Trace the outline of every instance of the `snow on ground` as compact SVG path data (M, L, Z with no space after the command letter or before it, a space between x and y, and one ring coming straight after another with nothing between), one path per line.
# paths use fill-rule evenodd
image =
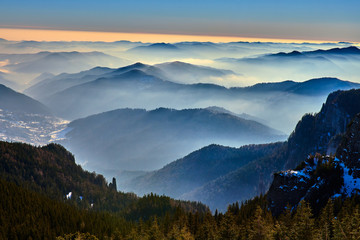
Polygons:
M350 196L354 193L356 192L360 192L360 179L358 178L354 178L349 172L350 169L345 166L341 161L340 166L343 168L344 172L344 176L343 174L344 180L344 185L342 189L342 191L345 195Z

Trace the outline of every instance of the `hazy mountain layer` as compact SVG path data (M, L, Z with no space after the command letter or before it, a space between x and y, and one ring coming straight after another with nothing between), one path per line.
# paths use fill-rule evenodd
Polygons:
M77 157L79 161L84 162L87 169L96 170L107 175L112 172L122 170L152 170L167 164L169 160L181 157L184 152L191 152L203 146L213 143L235 146L251 143L262 143L284 139L284 134L254 121L240 118L230 114L216 112L205 109L195 109L177 110L161 108L151 111L136 109L123 109L107 112L71 122L68 127L65 144Z
M301 82L286 81L277 83L264 83L242 88L226 88L220 85L200 83L196 84L186 84L176 83L165 78L169 75L178 76L173 68L183 69L184 63L172 63L171 71L164 68L170 64L161 65L164 69L154 66L138 63L129 66L113 70L107 69L93 69L88 72L84 72L74 75L57 76L51 80L46 80L27 90L27 92L44 102L60 116L71 120L106 111L125 107L152 109L163 107L179 109L188 108L205 108L213 105L225 108L235 112L244 112L258 118L267 120L266 124L272 127L277 128L285 132L290 132L300 117L307 112L313 112L318 111L329 93L341 89L358 88L359 84L332 78L322 78ZM199 73L206 72L203 77L210 77L217 74L224 74L222 70L205 68L191 65L191 72ZM185 75L190 75L185 70Z
M339 78L348 79L352 81L359 82L359 69L354 66L359 65L360 59L360 50L354 46L342 48L335 48L326 50L302 51L293 50L289 52L285 52L266 54L242 58L221 58L216 60L217 64L217 67L230 69L236 72L242 73L245 76L256 78L258 82L261 79L266 79L272 82L287 79L299 80L317 77L331 76Z
M79 52L76 51L72 52L41 52L34 54L0 54L0 61L9 61L3 68L14 72L23 73L43 73L45 72L57 74L65 72L77 72L80 70L84 70L96 66L114 66L123 65L129 63L116 57L111 56L100 52Z
M158 64L153 66L140 63L136 63L128 66L115 69L98 67L78 73L72 74L63 74L53 77L47 78L25 90L27 94L38 99L45 99L55 93L77 85L93 81L100 77L107 78L114 77L131 70L140 70L150 75L156 76L156 77L181 83L195 83L207 81L211 78L215 78L224 77L230 75L236 75L232 71L194 65L181 62L171 62L169 63Z

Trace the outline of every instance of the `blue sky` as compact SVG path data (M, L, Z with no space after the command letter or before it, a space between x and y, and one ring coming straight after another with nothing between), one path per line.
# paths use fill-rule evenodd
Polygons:
M286 38L298 39L360 41L360 0L344 0L340 1L330 0L304 0L300 1L288 0L245 0L241 1L229 0L183 0L179 1L163 0L150 1L140 0L127 1L113 0L96 1L92 0L62 0L57 1L47 0L1 0L0 21L0 27L23 28L21 27L72 30L128 32L209 35L253 37Z

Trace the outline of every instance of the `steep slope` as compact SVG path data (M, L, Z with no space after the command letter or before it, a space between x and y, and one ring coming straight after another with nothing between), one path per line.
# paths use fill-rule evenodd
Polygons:
M360 90L350 90L348 91L338 91L329 95L326 102L318 114L312 115L308 114L303 117L288 140L289 148L288 154L289 154L288 160L286 161L285 168L293 168L307 156L307 154L314 154L317 152L321 153L334 154L339 143L338 136L342 134L346 131L346 126L357 113L360 112L360 105L356 103L360 102Z
M76 166L74 156L60 145L52 144L42 147L36 147L25 144L0 142L0 193L1 197L0 206L0 239L53 239L57 236L78 231L91 233L101 237L110 236L119 231L128 234L138 221L151 221L156 217L159 221L172 219L180 214L185 215L196 212L199 217L208 212L208 208L201 203L178 201L165 196L159 196L152 194L140 198L132 193L117 192L115 179L108 185L103 176L85 171L77 164Z
M30 145L18 143L14 143L0 142L0 158L1 170L0 174L1 178L25 187L37 192L43 193L53 199L60 200L71 198L77 200L81 195L89 207L92 202L95 208L102 209L106 209L113 206L113 210L117 211L129 205L136 198L135 195L119 193L117 199L111 199L101 200L102 196L110 195L111 191L104 177L95 173L85 172L79 165L75 164L75 160L72 154L59 145L52 144L42 147L34 147Z
M290 170L282 172L276 174L268 193L268 200L270 204L271 211L276 215L280 214L284 209L286 205L297 206L301 199L308 201L317 212L324 206L330 197L347 197L360 193L360 163L359 159L360 145L360 114L357 114L348 126L346 133L345 133L337 150L335 158L328 156L323 156L319 154L315 156L311 156L294 170Z
M204 109L191 109L179 110L161 108L151 111L136 109L121 109L108 112L73 121L68 125L69 129L66 135L65 145L78 156L81 161L87 161L86 168L95 169L106 174L112 170L152 170L165 165L169 160L179 158L184 152L191 152L205 145L213 143L236 146L248 143L258 143L284 139L284 135L277 131L254 121L244 119L225 113L219 113Z
M9 143L0 141L0 178L9 182L13 182L22 187L45 195L57 201L65 201L81 208L92 208L96 210L103 210L113 212L121 212L126 213L126 216L139 218L140 214L131 216L131 210L137 211L140 209L131 209L142 199L131 193L116 192L116 179L114 179L109 185L103 176L98 174L85 171L76 163L73 155L60 145L52 144L42 147L35 147L30 145L18 143ZM179 204L189 211L206 211L206 207L200 204L183 202L167 199L170 208L177 206ZM152 198L160 200L161 198L153 195Z

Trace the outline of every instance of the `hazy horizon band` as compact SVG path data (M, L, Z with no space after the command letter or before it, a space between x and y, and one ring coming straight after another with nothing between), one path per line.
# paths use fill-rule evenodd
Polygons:
M314 43L337 42L339 41L321 40L291 39L269 38L263 37L259 38L251 37L223 36L190 35L174 34L146 33L136 33L114 32L83 31L65 30L37 29L0 28L0 38L12 41L96 41L111 42L123 40L137 42L137 41L144 42L167 42L169 43L185 41L195 41L204 42L208 41L215 42L233 42L238 41L261 42L270 42L293 43L301 43L305 42ZM358 44L360 43L354 42L352 42Z

